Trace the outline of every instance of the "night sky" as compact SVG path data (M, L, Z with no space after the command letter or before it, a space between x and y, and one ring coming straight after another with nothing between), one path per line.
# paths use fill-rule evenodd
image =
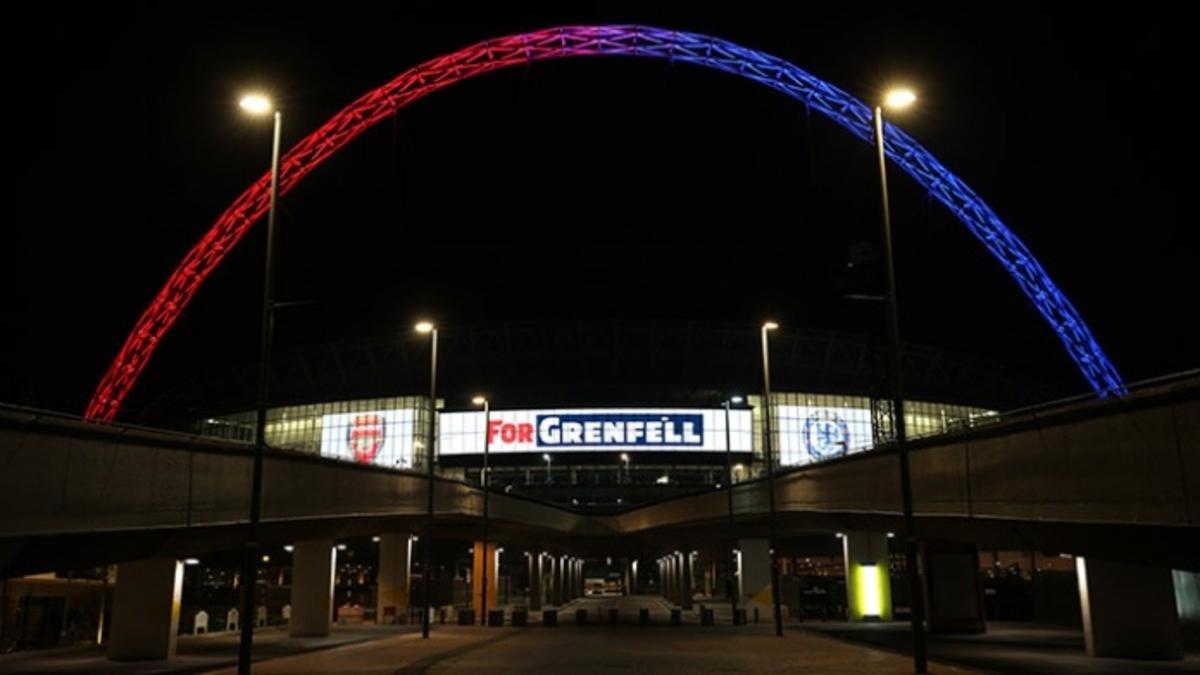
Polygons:
M285 149L362 93L420 62L490 37L568 23L638 23L712 34L786 59L868 101L891 82L911 83L921 97L916 108L895 120L976 190L1026 243L1075 304L1128 382L1198 366L1192 322L1197 294L1195 217L1184 209L1193 198L1193 36L1180 8L1129 5L1119 13L1010 3L833 3L838 6L726 3L721 11L646 9L637 3L575 3L575 9L537 11L488 2L487 7L350 3L312 5L128 4L43 15L12 24L7 42L10 194L5 252L0 400L78 413L131 326L177 262L235 196L269 167L270 123L245 118L235 104L243 89L267 87L284 111ZM424 98L358 139L282 200L278 299L310 303L281 313L277 335L281 347L397 330L423 314L457 325L572 318L695 319L753 326L769 315L786 325L857 331L877 330L879 307L844 300L846 289L877 293L844 277L851 247L880 237L873 149L798 103L749 81L701 68L642 59L594 58L534 64L484 76ZM1071 393L1087 389L1053 334L1002 269L951 215L896 170L891 175L902 329L906 339L1011 364ZM135 398L211 367L252 360L257 344L264 228L258 227L224 262L168 335L134 393Z

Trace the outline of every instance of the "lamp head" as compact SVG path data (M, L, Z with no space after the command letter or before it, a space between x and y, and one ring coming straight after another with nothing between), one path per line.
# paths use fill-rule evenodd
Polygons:
M884 106L890 109L897 110L906 108L912 105L917 99L915 92L907 88L895 88L885 93L884 100Z
M273 108L271 101L267 96L260 93L248 93L241 98L238 105L249 114L254 115L262 115L270 113Z

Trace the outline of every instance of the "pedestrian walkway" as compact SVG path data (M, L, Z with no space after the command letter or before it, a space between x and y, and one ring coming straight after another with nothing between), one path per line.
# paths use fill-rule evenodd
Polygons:
M208 635L179 637L176 659L117 663L106 659L104 647L93 646L18 652L0 656L0 674L18 673L71 675L98 674L127 675L144 675L164 673L180 674L202 672L236 663L239 637L237 633L215 633ZM358 626L335 626L331 634L323 638L290 638L284 628L259 629L255 632L254 659L259 661L327 649L420 631L418 626L387 626L362 625Z
M567 624L558 628L539 627L522 628L440 627L427 642L416 635L407 635L256 664L255 675L295 675L314 672L351 673L358 675L452 675L458 673L569 673L573 675L624 673L675 675L679 673L768 673L772 675L846 674L907 675L912 672L911 660L900 655L800 631L789 631L782 639L776 638L770 625L740 627L665 626L571 627ZM934 663L929 672L946 675L970 675L980 671ZM234 675L234 669L224 669L218 675Z
M1038 675L1151 675L1175 673L1200 673L1200 652L1191 649L1183 661L1152 661L1090 657L1086 655L1082 630L1018 622L988 622L986 633L977 635L928 635L928 652L930 657L992 672ZM910 624L900 622L878 623L806 622L801 629L839 638L853 644L871 645L906 654L910 647Z

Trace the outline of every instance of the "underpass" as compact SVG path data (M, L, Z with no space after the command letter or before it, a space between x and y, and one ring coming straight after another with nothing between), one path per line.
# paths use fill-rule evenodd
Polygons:
M917 522L927 567L961 570L983 550L1008 548L1070 555L1105 583L1149 589L1139 600L1162 596L1161 578L1172 570L1200 570L1195 521L1200 490L1198 379L1193 376L1139 389L1121 400L1071 402L1008 415L910 444ZM0 554L6 578L53 569L118 564L123 576L168 574L183 561L235 549L243 543L249 492L250 448L246 444L134 427L96 426L37 410L6 409L0 413ZM532 624L540 623L542 609L558 608L560 625L571 625L575 608L588 607L590 623L607 623L607 609L616 608L622 625L637 601L581 598L586 560L615 557L625 568L627 592L662 596L648 605L656 624L674 608L695 624L702 605L715 611L718 624L733 624L733 608L720 600L719 584L733 573L743 611L757 609L769 623L769 578L767 481L753 480L611 513L594 513L497 491L489 496L490 539L527 553L526 599L505 604L506 616L525 606ZM422 532L429 478L421 473L352 464L275 448L267 454L261 540L263 546L295 547L295 564L317 564L317 578L331 573L329 549L336 540L385 534L381 548L411 564L411 550L387 533ZM844 543L848 569L875 563L901 525L895 449L885 447L779 473L773 481L777 535L785 549L791 539L837 533ZM434 480L434 536L440 541L477 541L484 493L468 483L440 477ZM293 581L293 626L302 595L328 609L319 589ZM982 627L982 620L935 609L930 622ZM1121 608L1127 620L1153 626L1138 614L1154 604ZM170 591L147 577L138 586L143 595ZM947 582L954 595L973 595L961 580ZM949 576L925 570L930 591ZM408 588L410 570L399 570L395 582ZM692 585L702 577L709 588L697 596ZM145 565L156 560L177 561L163 568ZM737 564L727 561L732 546Z

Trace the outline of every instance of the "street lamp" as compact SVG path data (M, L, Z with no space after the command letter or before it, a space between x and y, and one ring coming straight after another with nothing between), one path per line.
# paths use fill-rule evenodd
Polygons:
M483 489L482 555L481 612L481 625L487 625L488 577L489 558L488 551L489 486L490 480L488 461L490 441L490 402L484 396L475 396L472 401L476 405L482 405L484 412L484 430L483 463L481 482Z
M765 436L764 443L764 457L766 465L769 514L769 552L771 568L772 590L776 635L782 638L783 634L781 607L781 593L776 548L776 523L774 499L772 443L770 388L769 346L768 333L780 327L776 322L767 321L760 328L764 391L763 395L764 409L763 415Z
M427 334L431 336L431 362L429 404L429 417L426 441L427 485L427 512L425 532L426 536L423 576L423 596L422 639L428 639L430 628L431 595L434 506L434 452L436 417L436 394L438 343L438 330L432 322L420 321L413 327L418 334Z
M883 116L883 107L900 110L916 102L916 95L909 89L894 89L885 94L883 104L874 108L875 140L879 172L885 267L885 297L887 309L888 351L892 402L893 426L899 462L905 533L905 549L906 567L912 608L911 617L914 668L916 673L925 673L927 669L925 638L923 626L924 616L924 604L917 567L917 550L909 460L906 441L906 427L903 398L901 356L889 201Z
M630 471L630 457L628 453L624 452L620 453L620 458L624 465L626 477L626 482L631 484L632 483Z
M279 156L282 114L265 95L251 94L243 97L239 103L241 108L251 115L263 115L273 110L273 133L270 176L270 187L263 292L261 310L260 342L257 401L250 515L242 568L242 614L245 618L240 627L238 662L238 675L249 675L253 640L253 632L256 600L255 596L258 562L257 532L261 514L261 510L268 386L273 328L273 257L279 166Z
M552 481L551 472L551 456L547 453L543 453L542 457L546 464L546 483L548 484Z
M726 399L723 403L725 418L726 470L726 482L727 488L729 533L732 540L736 543L736 531L734 523L734 510L733 487L731 433L730 422L730 410L732 404L741 404L744 398L736 395ZM738 616L738 601L736 584L731 595L731 602L735 624Z

